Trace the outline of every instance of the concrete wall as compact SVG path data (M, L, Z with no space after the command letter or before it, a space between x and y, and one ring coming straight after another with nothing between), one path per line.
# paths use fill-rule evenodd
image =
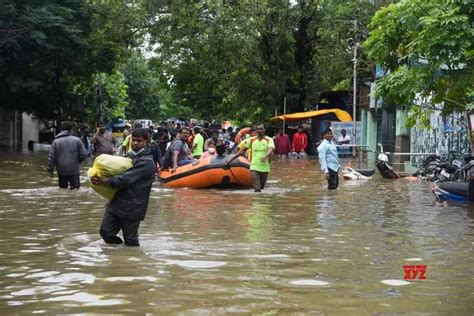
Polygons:
M406 123L408 116L406 107L397 107L396 116L395 153L410 153L410 129L406 127ZM394 161L394 168L396 172L411 172L411 170L405 170L405 162L410 161L410 156L399 155L401 156L394 156L393 163Z
M23 149L27 148L29 141L39 142L39 132L44 125L38 119L31 115L24 113L19 113L12 110L6 110L0 109L0 146L4 146L15 147L21 145Z
M32 115L28 115L27 113L23 113L22 116L22 147L27 147L29 141L33 141L38 144L39 138L39 131L40 129L39 120L37 119Z
M365 149L367 150L367 157L368 167L375 167L376 155L373 151L378 150L377 145L377 124L376 109L363 109L361 113L361 117L362 121L361 123L362 129L362 133L361 137L362 141L362 145L366 145Z

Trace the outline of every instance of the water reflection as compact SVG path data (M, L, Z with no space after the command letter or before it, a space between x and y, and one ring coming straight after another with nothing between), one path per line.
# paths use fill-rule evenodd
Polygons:
M258 201L253 201L252 199L251 207L246 211L244 215L248 224L248 231L246 235L247 239L252 242L265 241L270 237L269 234L271 230L273 225L272 220L269 216L270 209L271 205Z
M376 314L415 313L421 310L427 313L471 314L473 285L474 210L472 205L435 203L428 184L400 180L388 181L376 179L362 183L342 183L338 192L328 192L315 161L275 161L266 192L257 195L250 190L234 191L177 189L171 190L154 185L147 216L140 229L142 246L138 249L104 244L97 233L105 201L85 186L76 192L56 189L56 180L44 176L45 156L0 155L0 219L2 223L0 238L0 314L116 313L203 314L299 314L323 313L334 314ZM428 266L426 281L404 281L403 264L424 264Z

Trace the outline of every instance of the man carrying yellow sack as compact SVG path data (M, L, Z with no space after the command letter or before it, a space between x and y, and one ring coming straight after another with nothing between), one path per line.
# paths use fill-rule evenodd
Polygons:
M139 246L138 235L138 230L140 223L145 217L152 185L155 175L156 167L147 144L148 135L145 129L141 128L133 129L131 137L132 149L127 156L132 159L133 167L119 175L108 178L95 176L91 178L91 182L96 185L107 185L118 190L112 199L107 205L100 229L100 235L106 243L115 244L120 244L124 241L116 235L121 229L126 246Z

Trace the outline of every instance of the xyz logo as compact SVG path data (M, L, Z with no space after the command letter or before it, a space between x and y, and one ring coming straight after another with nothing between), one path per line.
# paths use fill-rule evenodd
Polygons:
M404 280L416 280L416 277L419 276L418 279L420 280L424 280L426 279L425 275L427 267L426 265L403 265L403 268L405 272Z

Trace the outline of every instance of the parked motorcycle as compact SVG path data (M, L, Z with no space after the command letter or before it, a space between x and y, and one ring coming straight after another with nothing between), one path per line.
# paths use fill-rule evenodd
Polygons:
M373 174L375 173L375 169L354 169L350 167L345 167L342 172L344 180L367 180L371 179Z
M380 151L377 158L376 166L383 178L390 179L395 179L400 178L398 174L394 172L393 167L389 164L389 160L387 155L388 154L383 151L383 145L379 143L378 146L380 147Z
M465 202L463 201L474 202L474 160L472 160L462 168L466 178L466 182L454 181L449 181L445 182L435 181L433 186L432 191L438 200L451 200Z
M424 180L444 182L449 181L458 181L462 182L466 181L466 171L471 167L467 166L473 159L470 152L464 154L460 156L454 151L452 151L444 158L437 155L430 155L423 160L422 165L415 175Z

